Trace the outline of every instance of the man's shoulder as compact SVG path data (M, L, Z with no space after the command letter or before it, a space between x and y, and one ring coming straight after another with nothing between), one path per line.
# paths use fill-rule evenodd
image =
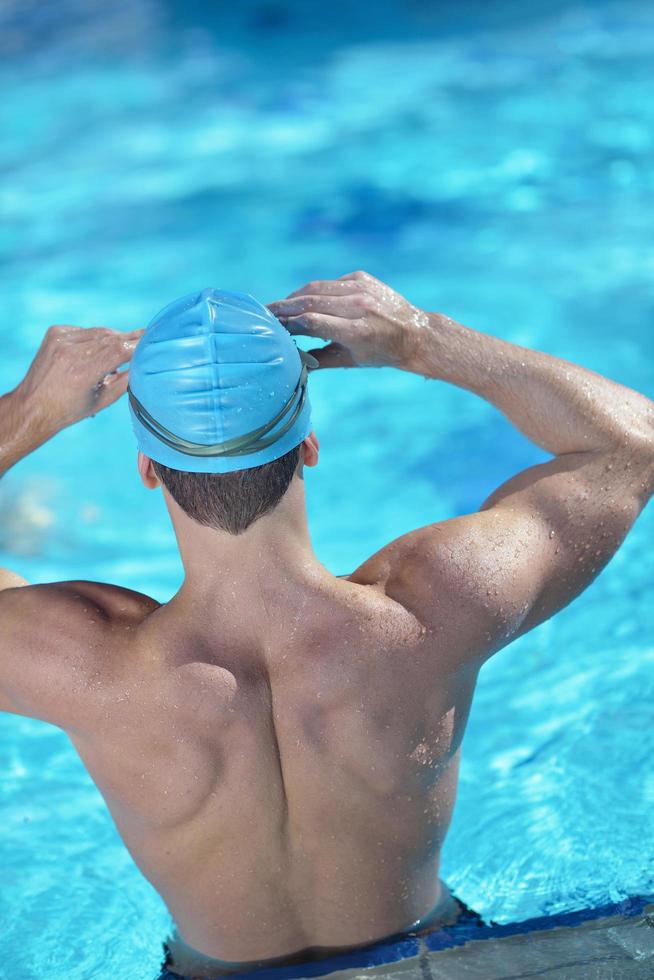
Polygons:
M85 619L90 610L96 611L100 618L92 623L105 623L115 621L140 621L160 606L159 602L146 594L117 585L89 580L72 580L40 584L7 589L0 592L0 603L5 605L7 614L11 615L10 606L15 607L15 615L24 615L31 610L38 621L60 612L75 617L76 613Z
M511 552L517 546L509 540L509 530L502 514L478 512L425 526L401 536L376 552L349 577L353 583L373 585L410 611L427 629L429 635L439 638L438 648L454 663L465 664L482 660L506 641L506 614L513 615L513 598L516 561Z
M72 727L82 713L81 706L91 707L89 688L91 679L99 680L107 667L109 676L115 674L116 660L133 635L133 629L159 607L159 602L142 593L106 583L80 580L4 588L0 592L0 620L2 624L2 655L0 665L0 705L3 709L50 721L63 727Z
M347 578L354 583L372 585L384 590L390 597L409 607L419 616L429 617L439 599L449 607L476 586L477 564L487 545L480 515L475 514L428 525L400 536L379 550L363 563Z
M149 595L123 586L89 580L72 580L43 586L45 601L78 603L81 607L92 605L109 621L124 621L139 622L160 607L160 603ZM34 601L39 601L36 595Z

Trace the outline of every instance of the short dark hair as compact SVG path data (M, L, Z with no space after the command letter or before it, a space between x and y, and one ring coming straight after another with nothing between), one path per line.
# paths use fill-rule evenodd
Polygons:
M188 516L202 525L223 530L234 535L240 534L261 517L273 510L287 491L297 467L300 455L300 444L279 458L261 465L228 473L195 473L173 469L152 460L155 472L172 497Z

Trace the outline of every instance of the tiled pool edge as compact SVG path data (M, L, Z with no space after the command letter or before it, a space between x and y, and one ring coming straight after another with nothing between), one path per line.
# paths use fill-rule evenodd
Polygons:
M474 925L453 927L451 931L446 928L430 935L425 938L425 943L430 950L434 951L466 944L471 940L482 941L497 939L534 932L541 932L564 927L570 928L596 919L620 916L629 918L641 915L648 906L654 904L654 895L629 897L618 903L611 903L593 908L587 908L550 916L541 916L514 923L476 927Z
M421 950L416 954L379 965L353 967L326 974L324 980L353 980L358 977L382 980L515 980L535 974L553 980L646 980L654 976L654 897L637 897L595 909L585 909L557 916L535 918L521 923L467 929L467 935L445 936L445 929L421 941Z

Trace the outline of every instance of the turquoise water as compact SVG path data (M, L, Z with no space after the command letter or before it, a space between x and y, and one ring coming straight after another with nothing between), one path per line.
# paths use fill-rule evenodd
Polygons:
M515 5L406 6L358 4L356 15L340 4L324 30L317 9L243 3L238 14L207 16L150 0L109 11L74 2L31 9L3 4L0 124L0 282L3 316L0 385L17 383L48 324L59 322L132 328L143 324L169 299L209 284L245 290L270 301L310 279L366 268L428 308L443 310L464 322L575 360L654 396L654 251L651 210L654 181L654 9L646 2L536 4L518 18ZM654 645L652 513L649 509L604 575L573 606L485 666L464 745L459 799L443 858L443 877L481 914L503 924L654 892L654 792L652 716ZM61 732L35 721L0 717L2 977L140 980L154 972L167 919L159 900L130 862L93 786ZM315 425L322 444L321 464L308 478L310 517L318 556L336 573L348 572L376 548L413 527L474 509L501 480L543 457L487 406L462 392L388 370L311 377ZM36 582L79 577L108 580L168 598L180 584L181 568L162 502L140 486L125 402L57 437L9 473L0 486L0 561Z

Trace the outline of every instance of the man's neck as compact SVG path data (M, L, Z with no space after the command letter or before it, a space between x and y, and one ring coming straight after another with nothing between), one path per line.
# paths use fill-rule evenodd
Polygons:
M251 593L256 604L256 596L264 597L271 585L284 591L285 585L292 587L304 582L308 585L329 574L315 556L309 533L302 480L295 480L273 512L260 518L238 535L201 525L189 518L167 494L166 500L174 527L185 572L185 578L177 600L214 608L228 608L233 605L235 596Z

